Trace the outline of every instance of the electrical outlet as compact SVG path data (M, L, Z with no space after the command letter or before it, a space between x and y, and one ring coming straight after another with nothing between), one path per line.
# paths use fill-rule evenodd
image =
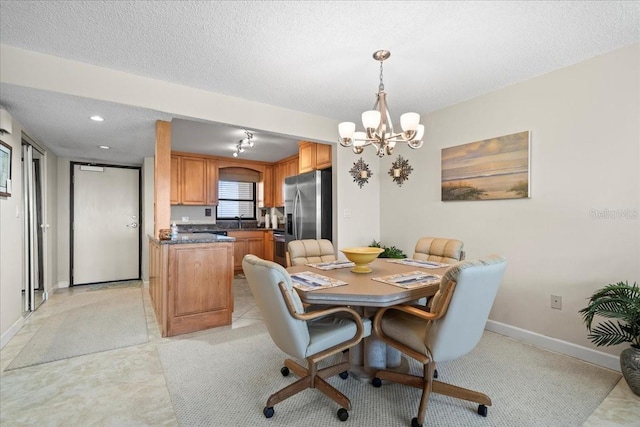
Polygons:
M187 216L182 216L182 221L186 222L189 221L189 217Z
M551 304L550 305L552 309L556 309L561 310L562 308L562 297L560 296L555 295L551 295L550 300Z
M212 213L211 210L211 208L205 208L205 215L206 217L210 217Z

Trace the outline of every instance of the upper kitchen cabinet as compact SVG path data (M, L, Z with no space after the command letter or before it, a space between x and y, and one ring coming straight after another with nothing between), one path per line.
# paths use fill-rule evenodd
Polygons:
M202 205L206 204L207 188L207 172L208 168L206 159L191 157L182 157L181 162L181 204L186 205Z
M180 194L181 187L180 186L181 157L179 156L171 155L171 163L170 170L171 174L170 181L170 201L171 205L175 205L180 204L181 199Z
M217 177L218 171L217 160L209 159L198 156L188 156L172 154L171 159L171 191L170 200L172 205L217 205L218 201L217 190Z
M274 199L274 206L284 206L284 181L286 177L298 175L299 156L295 155L284 159L274 165L274 185L273 189Z
M259 186L259 194L258 201L259 207L274 207L274 167L269 165L265 165L264 172L262 179Z
M218 164L218 160L212 159L207 159L208 176L207 177L207 196L206 205L218 205L218 183L219 177Z
M332 166L331 145L325 144L321 144L305 141L299 141L299 173L301 173L328 168Z

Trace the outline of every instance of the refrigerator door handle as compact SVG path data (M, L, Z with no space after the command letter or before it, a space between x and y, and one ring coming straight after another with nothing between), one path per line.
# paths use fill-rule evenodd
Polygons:
M294 240L299 240L298 235L297 223L298 215L298 203L300 194L299 193L299 189L296 188L296 194L294 198L293 217L293 236Z

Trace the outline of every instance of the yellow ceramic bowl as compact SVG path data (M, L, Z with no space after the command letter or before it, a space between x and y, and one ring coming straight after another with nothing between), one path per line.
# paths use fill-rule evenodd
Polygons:
M351 269L352 272L357 273L369 273L373 271L367 265L377 258L385 250L381 248L371 247L353 247L351 248L341 249L341 252L352 262L357 265Z

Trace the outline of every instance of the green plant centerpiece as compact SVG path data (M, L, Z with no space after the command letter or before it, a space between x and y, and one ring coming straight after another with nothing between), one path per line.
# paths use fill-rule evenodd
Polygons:
M383 242L378 242L374 239L369 247L381 248L385 250L377 257L382 258L389 258L402 259L407 257L402 250L395 247L396 246L391 246L387 247L381 244Z
M583 318L589 332L588 338L597 346L610 346L628 342L632 346L622 351L620 357L621 370L626 381L633 392L640 397L640 289L636 283L630 285L626 282L618 282L597 290L590 298L588 306L579 311ZM601 322L594 327L593 323L596 316L608 319Z

